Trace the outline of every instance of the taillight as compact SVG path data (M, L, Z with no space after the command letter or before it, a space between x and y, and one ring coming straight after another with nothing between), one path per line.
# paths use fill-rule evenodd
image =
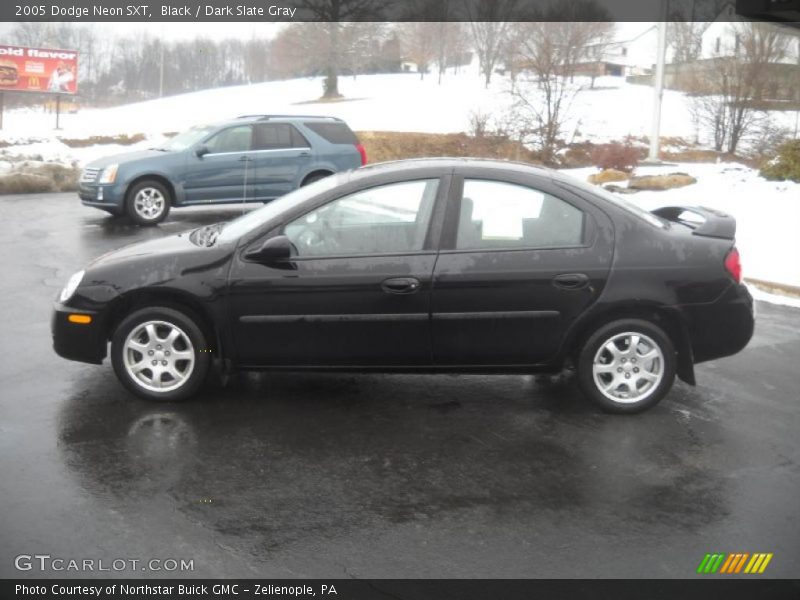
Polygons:
M725 259L724 264L726 269L737 283L741 283L741 276L742 270L739 251L734 247L728 253Z
M367 155L366 151L364 147L361 143L354 144L360 155L361 161L361 165L363 166L367 164Z

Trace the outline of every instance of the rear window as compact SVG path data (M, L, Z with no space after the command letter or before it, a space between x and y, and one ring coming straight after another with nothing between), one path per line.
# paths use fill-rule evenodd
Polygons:
M358 139L349 127L345 123L337 122L305 122L304 125L313 132L319 135L332 144L348 144L353 145L358 144Z

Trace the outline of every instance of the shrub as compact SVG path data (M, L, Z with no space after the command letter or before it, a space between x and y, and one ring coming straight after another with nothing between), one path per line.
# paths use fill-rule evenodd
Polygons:
M635 169L639 161L639 150L628 144L624 144L617 142L610 143L597 146L592 152L592 161L595 166L601 169L613 169L624 172L629 173Z
M27 173L13 173L0 176L0 194L13 194L36 193L53 192L58 190L51 178L42 175Z
M800 138L783 143L778 149L776 156L764 164L759 173L765 178L769 180L778 181L789 180L800 183Z

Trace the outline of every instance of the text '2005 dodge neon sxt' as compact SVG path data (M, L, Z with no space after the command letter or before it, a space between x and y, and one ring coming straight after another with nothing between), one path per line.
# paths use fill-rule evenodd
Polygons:
M552 171L509 162L468 159L423 159L373 165L324 178L229 222L130 246L105 255L71 277L56 302L52 323L55 350L61 357L100 364L109 353L118 379L135 394L152 400L177 401L196 393L211 371L295 369L416 372L551 373L574 367L582 391L608 412L637 412L657 404L670 389L676 376L693 385L695 363L738 353L750 341L754 326L753 300L742 282L733 217L701 207L668 207L649 212L613 194Z

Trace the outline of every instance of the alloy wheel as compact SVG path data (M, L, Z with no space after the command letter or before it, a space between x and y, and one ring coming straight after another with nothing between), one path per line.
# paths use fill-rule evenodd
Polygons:
M598 389L606 398L619 403L629 403L640 402L649 397L658 387L664 376L665 363L663 352L657 343L647 335L637 332L625 332L614 335L601 344L594 357L592 368L594 382Z
M134 209L139 216L146 220L155 220L162 214L166 206L166 202L162 193L157 189L153 187L144 187L135 194L134 201Z
M180 388L190 377L195 367L195 350L188 336L182 329L171 323L164 321L146 321L134 327L125 340L123 348L123 363L127 373L135 383L145 389L156 392L166 392Z

